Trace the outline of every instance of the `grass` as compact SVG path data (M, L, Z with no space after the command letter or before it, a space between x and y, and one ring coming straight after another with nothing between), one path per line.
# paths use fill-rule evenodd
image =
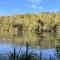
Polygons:
M19 60L19 56L16 52L15 46L14 49L13 53L10 53L9 58L9 60Z
M60 45L57 45L56 48L57 53L57 57L60 58Z
M20 55L16 53L16 50L14 46L14 50L13 53L10 53L9 58L9 60L39 60L39 59L38 55L33 53L33 52L28 53L28 43L26 43L26 49L25 53L24 53Z
M31 51L30 53L29 50L28 46L29 48L28 43L26 43L26 51L22 54L17 54L16 52L16 48L14 46L14 49L12 53L10 53L9 58L9 60L42 60L43 59L42 55L42 51L40 52L40 56L39 56ZM48 59L49 60L57 60L54 58L52 58L51 54ZM60 46L57 46L56 48L58 53L58 51L60 51L58 47L60 47ZM57 55L60 57L60 54ZM47 60L45 57L44 60Z

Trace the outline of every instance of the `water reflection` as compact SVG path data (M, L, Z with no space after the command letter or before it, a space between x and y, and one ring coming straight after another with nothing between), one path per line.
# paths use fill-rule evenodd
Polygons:
M0 44L5 44L18 45L16 46L24 45L27 41L29 45L30 46L35 47L48 48L53 48L57 45L60 44L57 39L58 39L58 36L60 36L56 33L42 32L41 34L37 34L33 32L19 32L18 34L14 34L7 32L0 32Z
M56 33L46 32L45 33L39 34L38 37L38 43L36 44L40 43L38 44L42 47L40 48L54 48L55 47L57 43L57 39L55 38L57 38L57 34Z

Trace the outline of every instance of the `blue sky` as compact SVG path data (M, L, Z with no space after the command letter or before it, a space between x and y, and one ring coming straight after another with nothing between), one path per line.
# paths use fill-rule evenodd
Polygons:
M46 12L53 12L60 11L60 0L0 0L0 15L11 15L19 13L19 14L32 13Z

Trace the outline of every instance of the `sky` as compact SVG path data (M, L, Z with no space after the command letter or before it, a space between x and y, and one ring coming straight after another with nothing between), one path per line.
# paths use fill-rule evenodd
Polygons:
M47 12L53 12L60 11L60 0L0 0L0 15L10 15L17 14L21 14L34 13Z

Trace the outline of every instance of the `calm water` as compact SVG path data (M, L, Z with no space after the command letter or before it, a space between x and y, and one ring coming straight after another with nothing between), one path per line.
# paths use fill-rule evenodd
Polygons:
M26 42L28 42L29 46L34 47L48 48L53 48L57 45L60 44L60 40L59 42L60 37L60 33L56 32L58 33L46 33L48 32L44 33L38 34L30 32L26 32L14 33L4 32L0 32L0 45L15 45L19 47L21 45L25 45Z

